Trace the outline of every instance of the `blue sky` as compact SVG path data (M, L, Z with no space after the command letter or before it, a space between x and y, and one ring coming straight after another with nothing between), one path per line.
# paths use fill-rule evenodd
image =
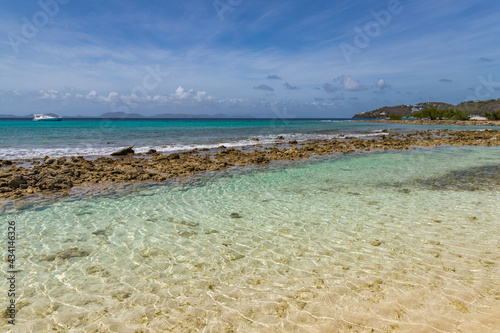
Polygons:
M356 113L388 105L415 104L429 99L456 104L465 100L500 98L500 2L493 0L478 1L454 0L323 1L199 0L170 1L22 0L3 3L0 9L0 114L55 113L65 115L97 115L107 112L119 111L152 115L166 113L249 115L256 117L350 117Z

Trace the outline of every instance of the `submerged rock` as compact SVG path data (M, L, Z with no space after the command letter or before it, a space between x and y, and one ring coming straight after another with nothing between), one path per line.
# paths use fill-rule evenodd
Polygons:
M231 218L242 218L242 216L238 213L234 212L230 214Z
M197 233L193 231L183 231L179 233L179 237L180 236L184 238L188 238L192 236L197 235Z
M62 251L54 255L48 255L41 258L41 261L53 261L57 259L66 260L73 258L82 257L88 256L90 253L84 250L80 250L79 248L75 247L70 249Z
M181 221L180 224L185 225L191 227L198 227L200 224L196 222L193 222Z

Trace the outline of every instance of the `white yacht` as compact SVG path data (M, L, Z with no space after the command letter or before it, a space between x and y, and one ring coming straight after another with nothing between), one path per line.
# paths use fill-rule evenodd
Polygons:
M60 117L55 117L47 115L41 114L34 114L33 117L34 115L33 121L60 121L63 119Z

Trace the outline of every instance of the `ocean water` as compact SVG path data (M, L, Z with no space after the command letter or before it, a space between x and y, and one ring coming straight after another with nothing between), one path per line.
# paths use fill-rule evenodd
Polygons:
M0 330L16 332L445 332L500 332L500 178L500 147L439 147L439 148L326 157L295 163L277 163L261 168L234 169L220 174L209 174L159 185L124 188L111 194L68 197L62 200L19 207L5 206L1 212L1 225L6 233L7 221L16 221L17 241L17 313L15 330L2 319ZM0 304L8 304L7 294L2 291ZM7 276L7 265L2 265L2 276Z
M36 122L29 120L0 120L0 159L25 159L42 158L47 155L52 157L71 156L84 156L89 157L107 155L119 149L133 145L137 153L145 153L151 148L163 153L168 153L198 148L216 148L222 145L229 147L245 147L257 143L249 139L258 137L261 144L273 144L277 136L282 135L287 140L328 139L335 138L340 134L363 137L377 135L381 129L395 129L399 130L437 128L446 128L442 126L430 126L424 127L396 124L380 124L342 119L333 120L275 119L207 119L157 120L143 119L137 120L120 119L116 120L90 119L66 119L60 122ZM469 127L476 129L480 127Z

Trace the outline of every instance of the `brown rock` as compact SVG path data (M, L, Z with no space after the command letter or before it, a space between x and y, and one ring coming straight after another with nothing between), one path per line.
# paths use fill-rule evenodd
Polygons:
M131 146L120 150L110 154L112 155L110 156L118 156L133 155L135 153L133 149L134 146Z

